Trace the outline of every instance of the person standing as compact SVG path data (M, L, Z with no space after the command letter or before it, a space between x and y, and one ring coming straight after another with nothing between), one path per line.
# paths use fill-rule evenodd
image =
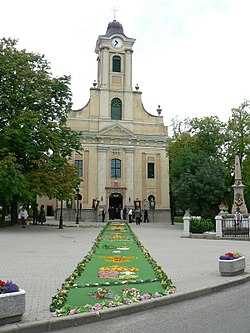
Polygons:
M141 219L141 211L139 207L137 207L134 213L135 213L135 215L136 225L140 225Z
M106 212L105 207L103 207L102 212L102 222L105 222L105 218Z
M120 217L122 221L124 217L123 216L123 209L121 207L120 212Z
M148 215L148 211L145 207L144 212L144 223L147 223L145 222L149 223Z
M37 224L39 216L38 208L38 204L35 204L33 212L33 224Z
M23 206L21 210L19 216L20 214L20 218L22 223L22 227L25 228L26 223L27 225L28 213L25 206Z
M234 221L235 220L237 226L240 226L242 223L242 215L239 208L237 208L237 212L236 210Z
M127 210L126 205L123 210L123 219L126 220L127 218Z
M132 223L132 217L133 213L132 209L129 209L128 215L129 217L129 223Z
M39 216L39 223L41 223L43 225L44 222L46 222L45 212L44 205L41 205Z

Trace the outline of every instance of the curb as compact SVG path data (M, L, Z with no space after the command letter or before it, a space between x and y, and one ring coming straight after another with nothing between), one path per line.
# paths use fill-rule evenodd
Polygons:
M250 273L244 273L243 275L232 281L226 282L218 285L214 285L200 289L184 293L168 295L158 298L131 304L128 306L119 306L115 308L100 310L102 311L91 312L78 314L71 316L67 316L40 321L24 323L9 324L0 328L0 333L40 333L49 332L62 329L79 326L103 320L114 318L125 315L134 314L134 313L150 309L196 298L203 296L245 283L250 281Z

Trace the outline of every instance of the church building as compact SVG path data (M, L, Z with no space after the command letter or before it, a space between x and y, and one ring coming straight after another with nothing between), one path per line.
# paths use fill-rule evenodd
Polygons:
M166 142L168 138L168 129L164 125L160 105L157 110L158 115L153 115L146 111L142 103L141 93L137 84L133 90L132 83L132 66L133 46L136 39L127 37L124 32L123 27L118 21L114 20L108 24L106 34L98 36L95 51L97 55L97 78L90 89L90 97L88 102L82 109L73 111L68 116L67 125L72 129L81 133L83 152L72 155L72 161L79 167L79 175L82 180L78 190L80 202L72 202L72 211L80 207L80 220L85 221L101 220L100 212L104 207L107 213L112 206L116 210L116 218L118 218L117 212L125 208L129 209L138 206L143 210L148 207L150 222L170 222L169 173L169 162L166 156ZM61 209L58 201L56 210Z
M95 50L98 56L97 79L90 90L90 98L86 106L81 109L70 113L68 119L68 126L81 133L83 149L82 154L75 154L72 159L79 168L79 174L82 180L79 190L81 197L81 217L91 219L93 202L97 202L100 210L103 206L108 210L111 206L117 208L133 208L138 205L143 208L154 209L154 221L170 221L169 178L169 164L166 154L166 142L168 138L167 128L164 124L160 108L158 110L158 115L152 115L144 109L141 98L141 93L137 85L133 91L132 82L132 62L134 38L130 38L125 35L122 25L118 21L114 20L108 24L106 34L98 37Z

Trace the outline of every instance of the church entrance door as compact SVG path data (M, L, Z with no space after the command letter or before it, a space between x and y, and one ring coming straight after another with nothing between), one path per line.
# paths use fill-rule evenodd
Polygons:
M120 219L120 213L122 206L122 201L123 197L122 197L121 193L112 193L109 198L109 207L112 212L115 219Z

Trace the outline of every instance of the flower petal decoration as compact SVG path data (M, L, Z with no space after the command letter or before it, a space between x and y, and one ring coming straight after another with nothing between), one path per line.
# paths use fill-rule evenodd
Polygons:
M52 302L50 308L54 317L55 313L59 316L91 311L99 311L102 309L124 305L128 305L134 303L164 296L173 293L175 288L168 276L150 255L148 251L144 248L128 224L124 223L111 221L106 224L99 234L92 248L82 261L78 264L75 270L64 282L56 295L52 298ZM122 251L126 250L126 255L114 255L114 251ZM111 235L111 233L115 231L115 235ZM98 298L99 303L95 303Z

